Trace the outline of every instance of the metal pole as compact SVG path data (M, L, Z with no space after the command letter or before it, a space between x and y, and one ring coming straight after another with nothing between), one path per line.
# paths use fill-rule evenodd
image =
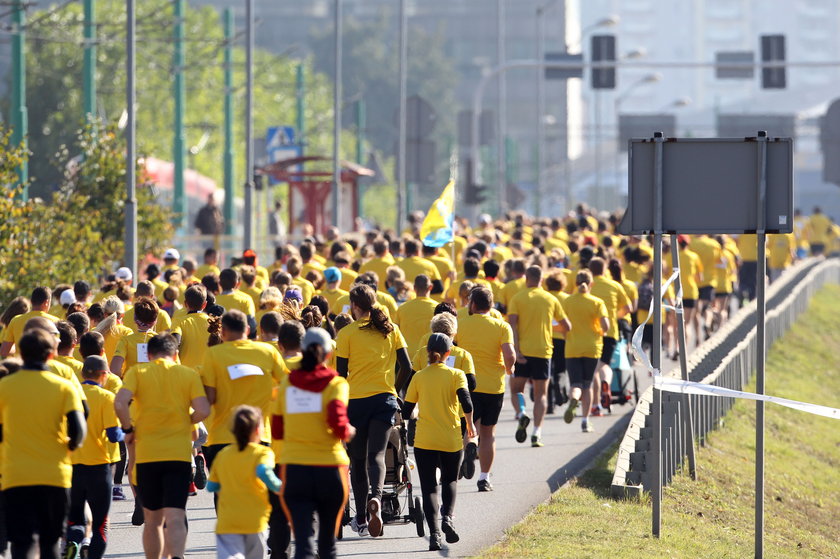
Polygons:
M685 436L690 475L693 481L697 479L691 406L690 398L687 394L683 394L681 404L684 411L681 415ZM681 379L688 382L687 353L685 331L685 323L682 302L681 298L677 303L677 309L676 313L678 329L677 333L681 374ZM673 233L670 237L672 265L680 269L680 283L682 271L679 264L678 236Z
M654 273L653 277L654 303L654 319L652 357L651 361L655 377L661 375L661 342L662 324L661 307L662 285L662 240L663 228L662 224L663 200L663 158L664 138L662 132L655 132L654 137L655 146L654 157L654 190L653 194L654 202L653 206L654 214ZM662 472L661 436L662 432L662 401L661 390L653 388L653 476L654 480L652 490L652 532L655 537L660 538L661 524Z
M224 171L224 188L225 196L223 209L226 235L232 235L234 231L234 155L233 122L234 116L233 101L234 90L233 83L233 56L234 22L233 12L231 8L226 8L224 14L225 47L224 52L224 153L223 157Z
M303 146L305 140L305 84L304 67L303 63L299 63L296 68L296 123L298 143Z
M96 82L95 78L96 70L96 22L95 13L96 5L95 0L84 0L84 51L83 74L83 105L84 117L86 121L92 121L96 116Z
M25 49L25 11L26 3L22 0L15 0L15 8L12 15L12 20L14 31L11 38L13 83L12 94L11 121L12 130L11 141L13 146L21 146L26 150L28 146L28 116L26 102L26 72ZM20 198L24 201L28 200L28 162L25 158L18 169L18 181L17 186L22 188Z
M174 224L177 230L184 232L187 211L184 180L185 172L186 147L185 132L185 112L186 98L184 72L185 68L184 45L184 18L185 0L174 0L174 50L173 59L174 87L173 93L174 97L173 161L174 165L173 190L173 202Z
M340 228L339 215L341 176L340 153L340 141L342 106L342 35L343 31L342 22L342 0L334 0L334 56L335 60L334 77L334 93L333 106L334 110L333 165L332 204L332 223Z
M125 248L124 265L130 268L134 278L138 278L137 235L137 209L135 168L136 156L135 136L136 128L136 97L135 74L136 70L135 57L135 0L126 0L127 31L126 42L126 100L127 122L125 131L126 137L126 190L125 213Z
M357 99L355 110L356 124L356 163L360 165L365 165L365 148L364 150L365 136L366 109L364 99ZM360 181L357 186L358 190L356 198L356 216L362 216L362 196L363 198L362 182Z
M398 54L399 58L399 71L398 146L397 160L398 164L397 215L397 231L401 232L404 227L406 215L407 187L406 169L407 143L407 18L406 0L400 0L399 7Z
M544 69L539 66L536 70L537 116L537 169L536 186L534 202L534 216L538 214L541 203L541 197L543 190L543 168L545 164L545 150L544 146L545 136L545 127L544 123L545 113L545 96ZM545 7L541 6L537 8L536 16L537 30L537 61L543 61L545 57L545 51L544 40L545 28L544 19Z
M506 156L506 107L507 103L505 74L499 73L497 82L498 92L498 113L497 117L498 125L497 150L497 173L498 195L498 215L501 216L507 209L507 186L505 170ZM503 65L506 59L505 44L505 13L504 0L497 0L497 31L496 36L497 58L499 66Z
M758 174L759 178L757 202L757 257L756 288L757 308L756 335L756 393L762 396L765 392L765 374L766 340L765 328L766 312L765 287L766 271L766 204L767 178L767 131L759 131L757 136L758 146ZM765 517L764 513L765 473L765 402L758 400L756 404L756 459L755 482L755 559L762 559L764 555L764 531Z
M603 206L602 185L601 152L601 98L600 89L593 92L594 98L594 124L594 143L596 175L595 184L596 189L595 204L599 212L606 210Z
M246 98L245 131L246 164L245 175L245 207L243 249L254 248L254 183L253 179L254 165L254 155L253 106L253 92L254 70L253 62L254 40L254 0L245 0L246 16Z

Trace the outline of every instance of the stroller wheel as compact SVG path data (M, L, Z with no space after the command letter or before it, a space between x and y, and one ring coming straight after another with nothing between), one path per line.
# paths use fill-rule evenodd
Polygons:
M422 508L421 501L419 497L415 497L412 518L416 525L416 530L418 537L424 537L425 533L425 519Z

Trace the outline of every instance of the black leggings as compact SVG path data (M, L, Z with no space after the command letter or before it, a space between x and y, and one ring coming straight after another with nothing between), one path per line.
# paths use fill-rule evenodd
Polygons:
M385 454L392 424L373 419L366 424L353 426L357 429L356 434L349 444L351 464L351 478L353 489L354 500L356 504L356 519L361 523L365 522L368 499L375 497L381 499L386 471L385 460Z
M318 514L318 558L323 559L333 559L337 557L336 544L336 535L344 510L348 495L347 488L347 468L343 466L322 466L286 465L282 467L284 474L284 481L281 498L290 515L295 535L295 559L311 559L315 557L313 542L314 536L314 513Z
M269 501L272 507L269 519L269 523L268 546L271 551L271 555L272 559L287 559L288 555L288 550L291 539L291 533L288 520L277 493L269 492ZM281 466L275 465L274 472L281 480L285 485L286 481L282 479Z
M92 535L88 555L89 559L99 559L103 557L107 542L108 519L112 498L112 477L110 463L100 465L73 465L72 486L70 492L70 510L68 518L67 541L81 544L85 535L85 502L89 503L92 515Z
M115 465L113 483L116 485L121 485L127 465L127 448L124 441L119 441L120 460L114 464Z
M438 513L440 509L443 516L452 516L456 499L458 474L463 453L463 449L456 452L445 452L414 447L414 453L420 482L423 501L423 507L430 533L438 532ZM438 485L436 471L439 467L441 472L440 479L442 498L442 510L439 503L437 492Z
M15 487L4 490L7 515L6 520L12 559L26 559L35 555L35 534L38 535L38 545L41 559L58 559L60 555L60 545L69 504L69 490L64 488L40 485Z

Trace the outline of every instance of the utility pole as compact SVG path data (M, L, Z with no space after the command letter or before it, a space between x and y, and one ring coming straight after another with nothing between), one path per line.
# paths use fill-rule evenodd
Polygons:
M299 63L296 68L296 124L298 143L303 146L305 139L305 84L304 63Z
M407 134L407 23L406 0L400 0L399 8L398 51L399 60L398 64L399 82L398 87L399 91L398 128L398 153L397 157L398 165L397 214L397 233L401 232L404 228L406 213L406 193L407 189L406 178Z
M96 4L95 0L84 0L84 55L83 78L83 103L84 117L87 122L93 121L97 117L96 104L96 24L96 19L95 14Z
M335 60L334 75L334 97L333 102L334 108L333 167L332 200L332 224L340 228L339 212L341 179L340 144L342 109L341 105L342 99L342 35L343 31L342 24L342 0L334 0L334 56Z
M254 169L254 156L253 107L253 87L254 75L253 71L254 31L254 0L245 0L246 14L246 114L245 131L246 163L244 236L243 241L245 249L253 248L255 239L253 223L254 213L254 183L253 179Z
M356 154L355 159L357 164L361 165L365 165L365 151L364 147L365 139L366 113L365 101L361 98L356 101L355 111L356 129ZM363 191L360 189L357 195L357 215L362 216L362 205ZM359 184L359 188L361 188L362 184Z
M233 105L233 56L234 22L233 11L228 6L224 13L225 48L224 53L224 153L223 157L224 167L224 189L225 195L223 212L225 223L225 235L232 235L234 230L234 159L233 136L233 120L234 116Z
M507 186L505 174L506 150L506 79L504 74L498 74L498 111L497 118L498 126L497 151L498 213L500 217L507 209ZM496 33L497 45L497 60L499 67L506 62L505 41L505 0L497 0L497 28Z
M125 131L126 137L126 180L124 264L132 270L132 277L138 278L137 237L137 208L135 166L136 158L135 137L136 127L135 116L136 97L135 74L136 70L135 57L135 35L136 31L135 12L135 0L126 0L127 31L126 38L126 100L127 122Z
M545 132L545 85L544 81L545 69L539 66L536 70L537 116L537 125L536 176L536 186L534 199L535 217L541 204L541 198L543 190L543 168L545 164L545 152L544 148ZM544 17L546 6L539 6L536 11L537 35L537 60L541 62L545 59L544 35L545 31Z
M12 15L13 31L11 42L12 52L12 62L13 82L11 116L12 133L11 137L12 145L16 146L21 145L25 151L28 147L27 137L28 133L28 118L26 102L26 72L25 49L25 0L14 0L15 8ZM28 163L25 159L18 169L18 181L17 186L22 187L20 198L24 201L28 201Z
M185 226L187 209L186 205L184 177L186 152L185 129L184 118L186 99L184 72L185 68L184 45L184 16L185 0L174 0L174 49L173 62L174 84L174 121L173 154L174 171L173 184L174 188L173 201L174 224L179 231L183 231Z

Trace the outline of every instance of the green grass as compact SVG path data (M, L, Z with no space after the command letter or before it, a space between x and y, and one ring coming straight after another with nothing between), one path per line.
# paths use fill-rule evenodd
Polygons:
M672 485L665 488L662 509L662 537L658 540L650 536L651 512L649 498L635 501L614 501L608 496L617 445L599 459L593 467L507 532L506 539L481 553L480 559L514 558L635 559L668 557L713 559L752 557L754 546L754 512L755 402L740 400L724 419L722 429L711 434L705 447L697 449L698 481L694 482L686 475L676 475ZM840 558L840 421L766 404L766 441L765 558ZM821 290L788 334L771 348L767 361L767 394L840 408L840 374L836 373L840 349L840 286L829 286Z

